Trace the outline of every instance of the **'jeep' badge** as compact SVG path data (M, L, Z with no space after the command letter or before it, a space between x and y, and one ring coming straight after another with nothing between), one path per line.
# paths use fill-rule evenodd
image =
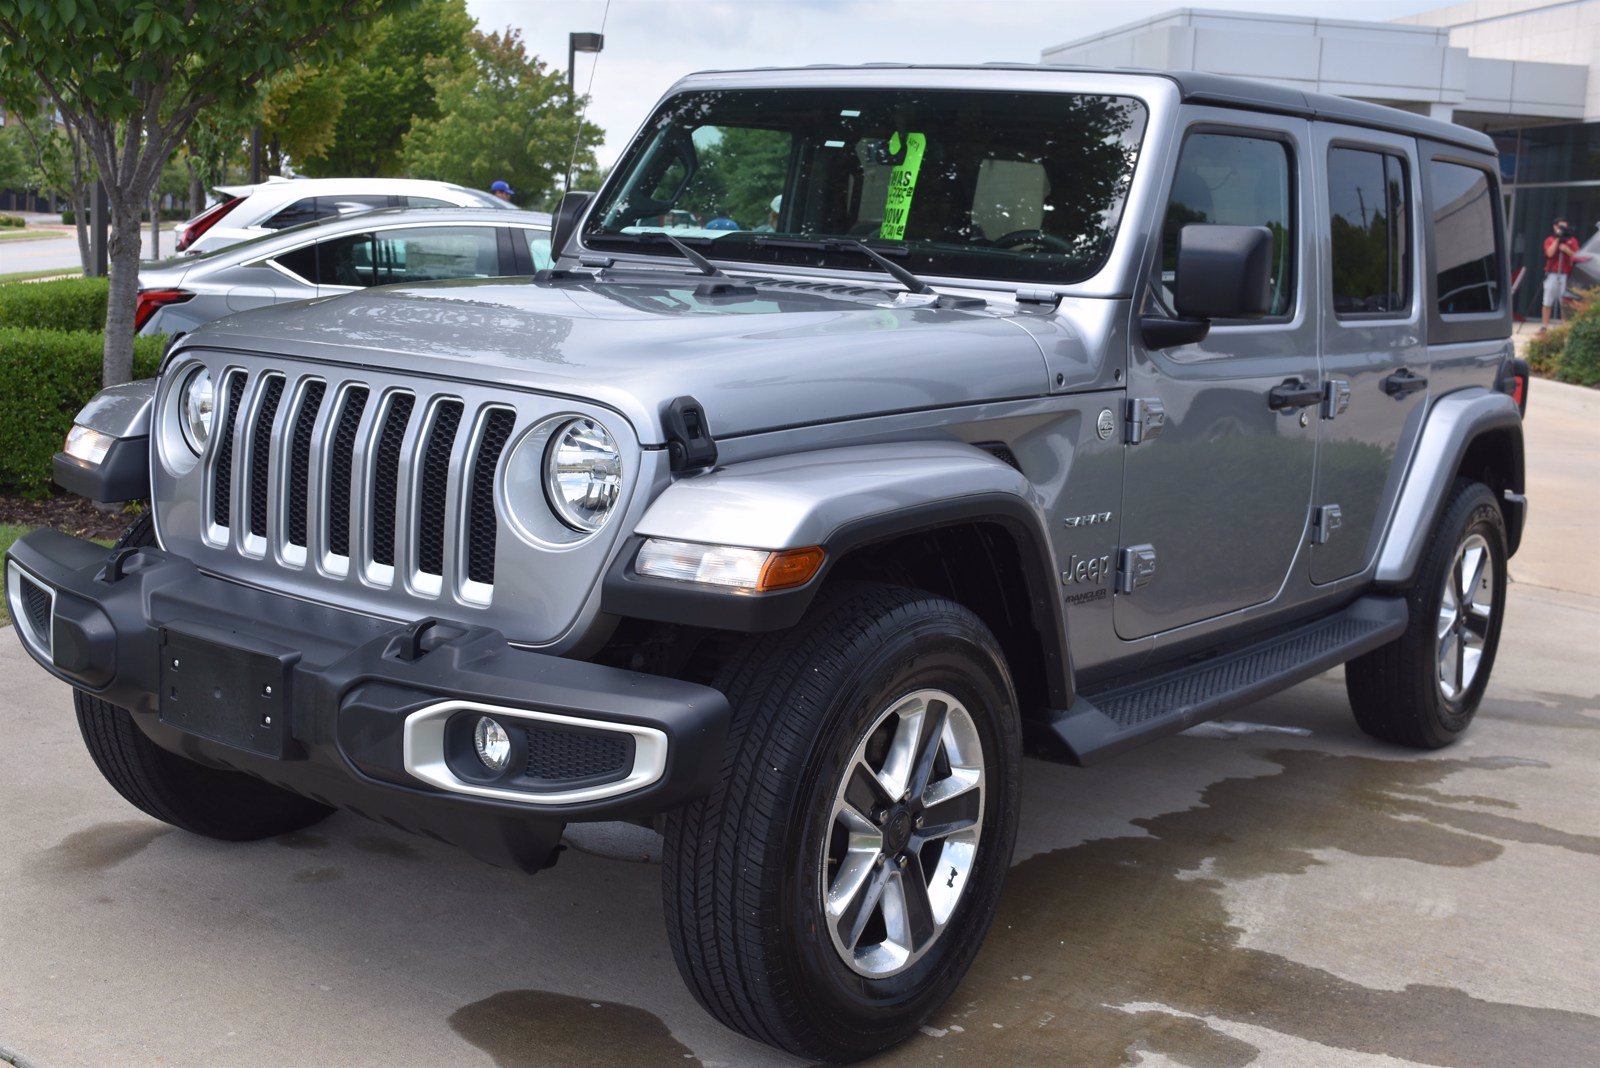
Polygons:
M1098 435L1101 440L1108 440L1115 431L1115 418L1110 408L1101 410L1098 417L1096 427Z

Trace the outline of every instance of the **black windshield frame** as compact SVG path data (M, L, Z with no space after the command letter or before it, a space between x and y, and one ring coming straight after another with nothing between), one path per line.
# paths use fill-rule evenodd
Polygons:
M637 234L665 231L718 260L860 271L860 253L826 247L826 239L858 240L920 276L1063 286L1086 282L1106 265L1118 234L1150 114L1145 102L1129 94L847 87L690 90L667 99L625 154L585 223L582 242L591 249L676 258L671 248L637 240ZM820 248L761 238L788 237L819 241Z

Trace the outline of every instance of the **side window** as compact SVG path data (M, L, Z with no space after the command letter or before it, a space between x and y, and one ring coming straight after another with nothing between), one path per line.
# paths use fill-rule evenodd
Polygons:
M1295 284L1291 147L1282 141L1231 134L1201 133L1188 136L1183 145L1162 232L1162 281L1168 305L1176 278L1178 237L1183 226L1198 223L1265 226L1273 233L1273 253L1271 317L1288 316L1293 309Z
M524 229L519 232L524 235L533 266L535 271L547 270L553 266L550 232L546 230Z
M393 206L389 195L376 195L354 194L318 198L318 217L323 218L353 214L365 211Z
M362 287L374 285L372 248L373 236L369 233L341 236L280 254L275 260L283 267L309 282L318 285Z
M1405 314L1410 306L1410 228L1405 161L1394 154L1334 146L1328 154L1331 250L1331 291L1334 310L1338 315Z
M1496 230L1492 204L1493 190L1487 173L1474 167L1434 160L1428 168L1435 256L1437 307L1442 316L1498 311L1503 288L1496 246Z
M318 214L317 197L307 197L290 204L260 224L264 228L276 230L314 221L325 216Z
M453 206L450 203L433 198L408 195L404 197L405 205L409 208L441 208Z
M460 278L482 278L500 276L501 272L496 230L491 227L421 227L380 232L376 237L374 256L377 284L386 284Z

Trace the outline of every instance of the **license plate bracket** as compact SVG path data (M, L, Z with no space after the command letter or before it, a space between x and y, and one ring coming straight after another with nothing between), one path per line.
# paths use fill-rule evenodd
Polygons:
M301 656L298 651L234 631L185 622L169 624L161 629L159 720L178 729L241 750L276 759L291 759L301 755L290 731L292 669Z

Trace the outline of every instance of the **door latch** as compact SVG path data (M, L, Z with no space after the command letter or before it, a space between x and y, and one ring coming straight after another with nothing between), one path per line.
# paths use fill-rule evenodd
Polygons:
M1127 409L1125 438L1128 444L1138 444L1158 437L1164 428L1165 420L1165 411L1163 403L1158 398L1134 398L1127 401Z
M1339 379L1329 379L1324 382L1321 415L1324 420L1332 420L1349 409L1351 398L1351 388L1348 381Z
M1146 544L1119 549L1119 553L1116 586L1117 592L1127 594L1144 587L1152 581L1156 571L1157 555L1153 545Z
M1336 503L1317 507L1313 517L1311 540L1313 545L1322 545L1328 543L1332 537L1342 526L1342 510Z

